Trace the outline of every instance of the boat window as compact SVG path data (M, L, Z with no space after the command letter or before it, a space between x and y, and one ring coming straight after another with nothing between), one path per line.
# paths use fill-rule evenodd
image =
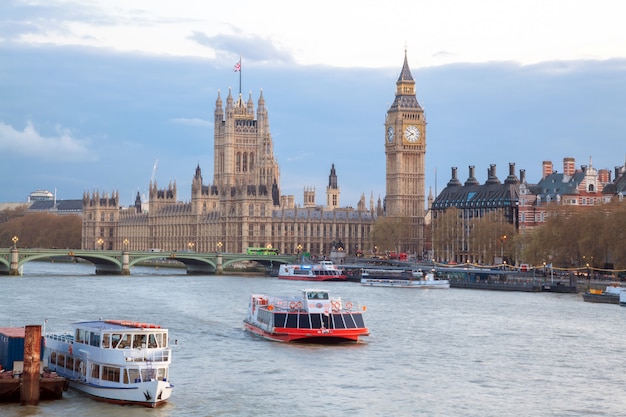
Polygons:
M143 368L145 369L141 369L141 377L143 381L149 381L154 379L155 371L154 369L147 369Z
M124 383L137 383L141 382L141 378L140 374L139 369L135 368L130 368L132 369L128 369L128 375L125 375L125 380ZM127 381L126 378L127 378L129 379Z
M65 365L65 355L61 354L58 354L57 359L57 365L61 367L64 367Z
M100 345L100 333L90 332L90 345L93 346L99 347Z
M358 314L354 313L356 314L350 314L350 315L353 319L355 322L357 328L364 328L365 326L365 325L362 314Z
M165 368L157 368L156 373L156 379L159 380L166 381L167 379L167 369Z
M301 328L311 329L311 324L310 319L308 314L300 314L298 327Z
M133 336L133 343L132 348L137 349L146 348L146 335L144 334L137 334Z
M336 329L342 329L346 328L346 325L343 318L343 314L334 314L332 315L333 319L333 327Z
M112 334L111 337L111 346L112 348L116 348L118 345L122 337L122 335L120 334Z
M310 299L320 299L327 300L328 298L328 293L324 292L310 292L307 294L307 298Z
M107 333L106 332L103 336L102 347L105 348L110 348L111 345L110 344L111 335Z
M93 378L100 378L100 365L91 363L91 369L90 376Z
M81 329L77 329L75 339L77 343L84 343L85 339L85 330Z
M283 313L278 313L274 314L274 323L275 327L286 327L285 323L287 314ZM259 312L259 319L263 316L264 316L265 321L261 321L265 323L270 323L269 313L265 312L263 310ZM262 314L261 313L267 313L263 315Z
M168 342L167 339L167 335L164 333L158 333L153 336L157 339L156 340L158 346L163 348L167 347Z
M120 380L120 369L121 368L104 365L102 369L102 380L110 381L115 382L119 382Z
M74 371L79 372L83 375L84 375L84 365L82 360L76 360L75 362L75 366Z
M56 352L52 351L54 352L51 352L50 357L50 363L52 364L56 364Z
M123 349L132 347L131 346L131 338L129 334L124 334L121 339L118 345L117 346L118 349Z
M318 329L322 327L321 316L320 314L312 314L310 315L311 323L311 328L316 329Z
M298 316L300 314L295 313L291 313L287 315L287 321L285 327L288 328L297 328L297 324Z
M157 340L155 334L149 334L148 339L148 348L157 348L158 346Z
M73 370L74 366L74 358L69 356L67 358L65 367L68 369Z

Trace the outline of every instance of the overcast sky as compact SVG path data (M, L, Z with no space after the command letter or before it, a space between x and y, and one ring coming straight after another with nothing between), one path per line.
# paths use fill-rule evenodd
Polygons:
M577 164L611 169L626 162L626 34L621 1L598 0L592 4L580 1L480 1L317 1L310 4L290 1L241 1L234 2L122 0L62 1L4 1L0 6L0 202L25 201L28 194L37 189L56 190L59 199L77 199L85 191L120 192L124 206L132 203L137 192L145 194L153 174L161 188L176 180L180 200L188 200L195 167L201 165L205 184L213 181L213 113L218 90L225 99L230 87L235 96L239 91L239 75L232 67L242 57L242 89L245 100L251 94L256 106L261 90L266 101L276 157L281 169L281 194L294 194L300 204L304 187L316 187L318 204L322 205L331 165L336 164L342 205L356 206L360 195L385 197L384 119L395 93L395 87L406 49L419 100L425 109L427 121L427 188L439 192L450 178L450 168L457 165L461 182L467 178L468 166L475 165L478 181L485 182L489 165L496 164L498 177L504 181L510 161L526 171L529 183L540 180L542 160L551 160L560 172L563 157L574 157Z

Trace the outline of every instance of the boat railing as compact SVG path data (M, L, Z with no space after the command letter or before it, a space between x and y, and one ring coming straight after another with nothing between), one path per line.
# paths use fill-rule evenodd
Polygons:
M273 310L282 312L305 311L307 310L306 301L299 297L286 297L284 298L277 298L269 301L269 305L271 305ZM364 306L349 300L334 298L329 299L331 300L309 300L309 302L322 301L330 301L332 312L341 312L345 313L354 312L358 312L364 310Z
M70 333L52 333L50 334L46 334L45 337L49 339L58 341L66 343L70 343L74 342L74 335Z
M143 348L141 349L124 349L124 355L126 362L170 362L171 354L171 349L157 349Z

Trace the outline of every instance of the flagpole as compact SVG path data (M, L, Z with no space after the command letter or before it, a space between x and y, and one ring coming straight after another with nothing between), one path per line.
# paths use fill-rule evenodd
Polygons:
M242 73L241 68L241 57L240 55L239 65L240 63L239 78L239 94L240 96L242 92L241 81L242 78L241 73Z

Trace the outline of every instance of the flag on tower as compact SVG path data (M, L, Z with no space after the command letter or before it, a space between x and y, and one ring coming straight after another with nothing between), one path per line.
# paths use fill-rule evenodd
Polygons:
M240 61L236 63L234 67L234 72L237 72L241 70L241 61Z

